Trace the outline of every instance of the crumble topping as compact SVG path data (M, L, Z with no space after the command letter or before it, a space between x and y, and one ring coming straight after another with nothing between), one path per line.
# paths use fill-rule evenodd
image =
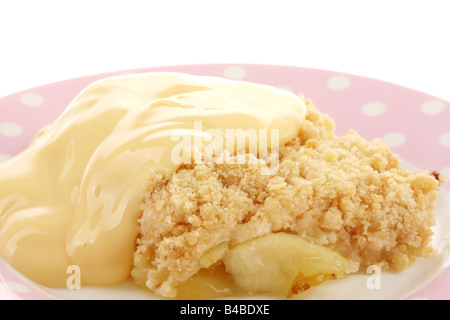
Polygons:
M273 175L262 175L262 170L270 164L250 154L246 155L248 161L243 165L208 163L181 166L172 176L157 175L152 178L142 206L143 213L140 222L140 233L134 258L133 278L163 297L175 297L177 284L187 280L201 269L219 263L227 249L245 241L274 232L287 232L299 235L310 241L335 250L354 264L356 270L364 270L371 265L378 265L384 270L403 270L418 258L432 253L431 239L434 222L434 203L442 177L436 172L411 172L401 167L398 157L378 138L368 142L353 130L341 137L334 135L334 122L326 115L321 115L310 100L304 99L307 106L306 120L302 124L298 137L279 149L279 170ZM223 157L234 157L226 153Z

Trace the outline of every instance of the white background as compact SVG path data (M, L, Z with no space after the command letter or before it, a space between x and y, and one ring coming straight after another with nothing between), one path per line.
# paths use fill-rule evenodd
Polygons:
M109 1L97 0L59 1L39 0L0 0L0 97L35 86L70 78L112 71L168 65L212 63L255 63L288 65L324 69L366 76L395 83L425 92L450 101L450 0L381 0L375 1L327 0L296 1L278 0L230 0L222 1L208 0Z

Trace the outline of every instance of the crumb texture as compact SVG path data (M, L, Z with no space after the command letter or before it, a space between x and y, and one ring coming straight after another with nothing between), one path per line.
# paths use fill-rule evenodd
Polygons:
M299 235L313 242L335 250L363 271L370 265L378 265L384 270L403 270L418 258L432 253L431 239L434 222L434 203L440 182L427 172L411 172L401 167L397 156L380 140L367 141L352 130L340 138L334 134L334 122L326 115L322 115L309 100L304 99L307 105L307 114L297 138L279 149L279 167L274 175L261 174L270 164L249 154L244 165L208 163L183 166L172 176L156 175L150 182L140 221L140 233L134 258L133 276L138 283L165 297L176 297L176 285L187 280L201 269L219 263L227 248L256 237L275 232L286 232Z

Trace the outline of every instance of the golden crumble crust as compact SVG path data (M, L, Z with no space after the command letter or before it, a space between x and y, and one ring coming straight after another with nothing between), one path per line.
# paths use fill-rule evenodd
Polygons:
M250 155L246 155L249 161L242 165L209 163L182 166L176 173L170 176L159 175L153 178L146 194L134 262L135 266L132 273L137 282L166 297L175 297L177 284L187 280L201 268L207 267L221 259L220 255L206 260L201 258L211 249L224 244L224 249L247 240L270 233L283 231L299 235L315 243L334 249L362 270L371 265L379 265L382 269L403 270L415 260L432 252L430 244L434 222L434 201L437 195L439 182L435 174L424 172L411 172L401 167L397 156L380 140L367 141L352 130L340 138L334 134L334 122L326 115L322 115L309 100L304 99L307 105L306 119L302 124L298 137L279 149L279 167L274 175L261 174L267 163Z

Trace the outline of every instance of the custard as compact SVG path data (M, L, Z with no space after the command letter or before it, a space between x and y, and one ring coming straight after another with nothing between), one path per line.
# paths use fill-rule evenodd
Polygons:
M205 146L216 141L210 132L219 137L226 129L246 129L276 130L278 139L275 144L284 144L296 137L305 115L305 103L294 94L263 85L175 73L151 73L138 75L108 78L94 83L82 91L70 104L60 117L40 131L29 147L21 154L0 166L0 256L30 279L47 286L66 287L67 267L75 265L81 269L82 285L111 285L121 282L130 276L139 228L138 221L142 213L140 209L148 181L158 173L171 174L181 165L173 160L173 149L180 144L180 137L196 139L201 138ZM201 122L202 131L196 130L193 122ZM262 144L270 147L270 139Z

